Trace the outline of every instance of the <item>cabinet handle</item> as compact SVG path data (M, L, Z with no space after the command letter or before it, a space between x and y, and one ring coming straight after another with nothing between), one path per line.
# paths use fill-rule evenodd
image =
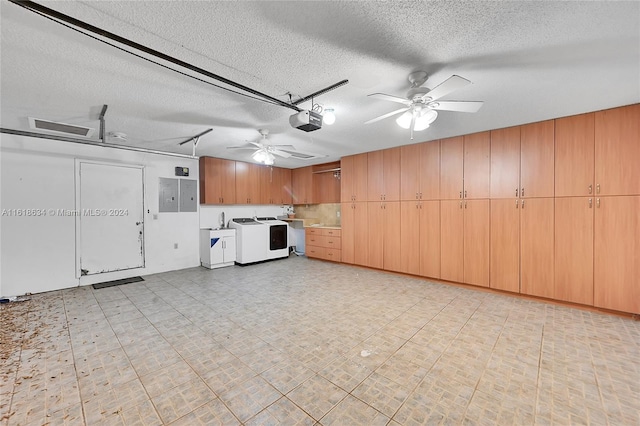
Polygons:
M600 208L600 198L597 198L596 200L596 204L597 208Z
M592 200L590 197L588 201L589 205L589 208L592 208Z
M521 197L524 197L525 193L524 192L524 187L522 187L521 190Z
M515 196L518 197L518 188L516 188L515 192Z
M463 202L461 201L460 201L460 206L461 210L463 206Z
M522 203L521 206L522 204L522 209L524 209L525 203L524 199L523 201L522 199Z
M465 200L464 204L464 208L467 209L467 203Z
M516 198L515 202L516 210L518 207L518 201Z
M467 192L465 189L464 194L464 198L467 198Z
M419 195L417 191L415 197L417 200L419 197Z
M460 191L459 196L459 198L462 198L462 191Z
M588 194L592 194L592 189L593 191L592 185L589 185L588 188Z
M600 192L600 184L596 184L596 193L599 194Z

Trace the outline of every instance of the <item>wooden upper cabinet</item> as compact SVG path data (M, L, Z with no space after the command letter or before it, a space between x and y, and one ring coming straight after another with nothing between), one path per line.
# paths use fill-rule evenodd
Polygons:
M291 169L277 168L279 176L280 191L280 199L279 204L287 205L292 204L292 184Z
M367 192L368 166L368 154L364 153L341 158L341 202L366 201L368 196Z
M554 159L555 137L555 127L553 119L521 126L520 137L521 144L520 187L520 198L545 197L554 197Z
M367 201L380 201L383 199L384 187L384 171L383 166L384 158L383 151L380 150L367 153L368 158L367 167Z
M313 181L312 166L305 167L299 168L292 170L292 198L293 204L309 204L313 203L313 197L312 193L313 189Z
M400 174L401 152L400 147L392 148L368 153L368 157L367 168L368 168L367 179L368 201L396 201L400 199Z
M341 158L341 179L340 183L341 189L341 202L346 203L354 201L354 182L355 178L354 161L355 156L346 156Z
M464 136L464 198L475 199L480 199L489 198L490 192L490 132L487 131Z
M464 168L464 146L463 137L458 137L443 139L440 142L440 195L441 199L462 199Z
M333 162L312 166L313 199L314 203L336 203L340 202L341 192L341 181L338 177L337 171L340 169L340 162Z
M262 167L260 170L260 204L272 204L276 205L291 204L291 170L277 167Z
M595 112L595 195L640 195L640 104Z
M490 169L490 195L492 199L505 198L515 198L519 197L520 191L520 171L521 139L520 126L490 131L490 156L491 160Z
M235 161L209 157L200 157L199 162L200 192L200 204L236 204L236 163Z
M236 162L236 204L258 204L261 202L260 195L260 180L263 166L256 164L241 162Z
M414 144L410 145L401 146L400 183L400 198L404 201L418 200L420 191L420 158L421 144Z
M556 119L555 124L555 197L574 196L586 196L594 194L594 131L595 113L590 113Z
M440 142L438 140L412 145L406 145L401 147L400 181L400 198L405 201L421 199L438 200L440 195Z

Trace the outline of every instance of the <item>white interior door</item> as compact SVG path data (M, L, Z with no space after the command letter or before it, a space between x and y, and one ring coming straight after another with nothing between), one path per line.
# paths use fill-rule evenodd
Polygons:
M87 275L144 267L143 220L144 216L143 185L143 169L139 167L80 162L80 189L78 218L79 216L80 263L81 275Z

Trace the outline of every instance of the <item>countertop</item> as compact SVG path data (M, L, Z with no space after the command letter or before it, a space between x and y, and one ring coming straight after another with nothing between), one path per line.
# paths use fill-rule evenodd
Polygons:
M292 223L292 226L296 227L311 228L336 229L341 229L341 226L337 225L326 225L321 223L317 223L317 219L292 218L288 218L278 217L278 219L283 221Z

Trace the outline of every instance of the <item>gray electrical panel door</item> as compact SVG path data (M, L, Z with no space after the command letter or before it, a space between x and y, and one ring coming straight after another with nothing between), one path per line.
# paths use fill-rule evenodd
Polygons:
M180 179L180 201L180 212L197 212L197 180Z
M166 178L159 178L159 212L178 212L178 206L179 208L178 199L178 179Z

